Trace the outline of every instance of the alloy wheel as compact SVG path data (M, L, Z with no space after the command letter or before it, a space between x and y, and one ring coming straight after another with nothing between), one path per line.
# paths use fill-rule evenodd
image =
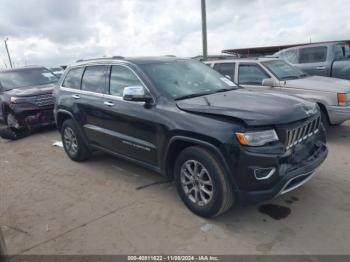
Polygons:
M181 170L180 178L182 187L185 193L191 202L200 206L204 206L209 203L213 196L213 185L211 177L207 169L199 161L193 160L188 160L182 165Z
M75 133L72 128L68 127L66 127L64 131L64 142L66 149L69 153L69 154L73 156L74 155L78 152L78 143L77 138L75 134Z

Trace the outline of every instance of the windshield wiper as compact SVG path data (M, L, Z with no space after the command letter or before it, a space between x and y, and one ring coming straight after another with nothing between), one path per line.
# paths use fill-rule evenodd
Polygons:
M213 93L217 93L230 91L238 89L239 88L224 88L214 91L213 92Z
M175 100L181 100L191 98L198 97L206 95L213 94L212 90L211 92L207 92L199 93L190 94L182 96L175 98Z

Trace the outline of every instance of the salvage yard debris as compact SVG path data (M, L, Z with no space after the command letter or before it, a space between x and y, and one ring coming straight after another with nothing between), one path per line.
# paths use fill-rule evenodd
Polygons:
M4 128L0 128L0 137L4 139L11 140L15 140L26 137L27 136L31 133L30 132L28 129L24 128L19 129L12 127L2 127Z
M56 141L51 145L53 146L63 148L63 144L62 141Z

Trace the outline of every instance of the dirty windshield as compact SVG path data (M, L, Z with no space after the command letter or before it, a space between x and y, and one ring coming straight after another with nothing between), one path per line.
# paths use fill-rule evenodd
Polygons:
M181 60L177 60L166 62L151 63L142 65L143 69L152 80L159 90L177 100L193 97L209 94L228 91L238 88L237 85L227 78L200 62L192 60L187 60L183 59Z

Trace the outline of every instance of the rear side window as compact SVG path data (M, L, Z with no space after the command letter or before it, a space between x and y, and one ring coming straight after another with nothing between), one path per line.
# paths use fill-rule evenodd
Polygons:
M78 68L74 68L69 71L62 85L64 87L76 89L80 89L81 80L84 70L83 66Z
M137 86L142 85L140 81L134 73L128 68L124 66L114 65L112 68L110 82L110 94L113 95L118 96L122 96L124 88L130 86Z
M270 78L263 70L260 66L256 65L248 64L240 64L239 69L239 84L246 85L262 85L262 81L265 79Z
M326 61L327 51L327 47L325 46L321 46L317 47L311 47L300 49L300 63L311 63L324 62Z
M106 93L106 78L108 70L108 66L87 66L82 81L82 90L87 91L98 93L102 93L102 94Z
M214 65L214 69L218 72L225 76L230 76L231 80L235 81L234 80L235 64L236 63L218 63Z

